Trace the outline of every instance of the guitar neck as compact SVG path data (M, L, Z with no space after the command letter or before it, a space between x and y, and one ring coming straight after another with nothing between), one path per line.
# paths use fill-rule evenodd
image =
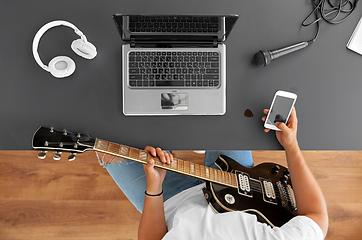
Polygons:
M97 139L95 145L93 149L96 151L108 154L122 158L127 159L145 164L147 164L148 160L152 158L155 162L155 166L161 168L197 178L216 183L231 187L237 188L237 183L236 174L219 170L190 162L184 161L180 159L174 158L171 164L162 163L158 157L154 157L149 154L146 151L118 144L103 140ZM109 162L101 162L101 165L112 163L118 163L122 162L122 159L113 159Z

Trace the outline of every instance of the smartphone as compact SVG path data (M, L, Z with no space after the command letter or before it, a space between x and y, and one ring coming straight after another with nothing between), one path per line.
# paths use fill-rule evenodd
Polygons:
M297 98L297 95L293 93L279 90L275 94L265 122L263 127L270 129L278 131L280 131L280 129L275 126L275 122L282 122L286 124L288 120L292 110Z

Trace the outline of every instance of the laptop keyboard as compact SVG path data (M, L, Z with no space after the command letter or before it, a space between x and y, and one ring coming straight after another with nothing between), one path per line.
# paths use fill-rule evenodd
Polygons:
M216 51L135 51L131 51L129 54L129 86L133 88L175 87L202 88L218 88L220 85L220 54Z
M137 15L129 16L129 24L128 29L132 32L143 32L147 33L152 32L161 32L172 33L183 32L206 33L214 33L219 31L219 18L212 16L149 16Z

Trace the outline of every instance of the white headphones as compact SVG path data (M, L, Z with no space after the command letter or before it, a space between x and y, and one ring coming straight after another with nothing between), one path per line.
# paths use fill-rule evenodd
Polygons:
M74 25L66 21L58 20L47 23L39 29L34 38L32 48L34 57L39 66L45 70L51 73L54 77L61 78L67 77L71 75L75 70L75 62L70 58L66 56L58 56L54 58L49 62L49 66L46 66L41 60L38 53L38 47L40 39L46 31L54 27L63 25L74 29L75 33L81 37L80 39L77 39L72 42L71 47L75 53L87 59L93 59L97 54L96 47L92 43L88 42L86 36Z

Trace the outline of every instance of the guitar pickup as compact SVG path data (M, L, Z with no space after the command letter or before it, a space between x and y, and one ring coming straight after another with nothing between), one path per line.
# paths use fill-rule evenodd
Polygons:
M250 197L253 197L250 184L250 177L247 173L239 171L235 171L236 177L237 177L238 191L239 194L242 195Z
M268 202L277 205L277 201L275 192L273 183L271 180L263 178L260 178L261 189L262 189L263 194L263 198L265 202Z

